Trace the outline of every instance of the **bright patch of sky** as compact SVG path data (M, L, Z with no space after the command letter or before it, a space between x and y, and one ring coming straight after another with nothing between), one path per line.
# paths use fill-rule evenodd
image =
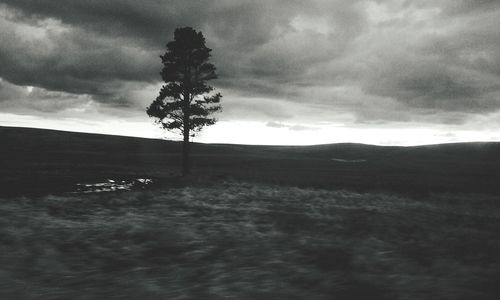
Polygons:
M314 124L310 126L280 123L279 126L272 126L263 122L241 121L221 121L215 125L207 128L192 141L206 143L223 143L265 145L309 145L331 143L362 143L378 145L399 145L406 146L458 142L477 141L494 141L500 139L500 135L494 131L459 129L453 131L443 127L429 128L402 128L390 127L368 128L356 128L343 126L339 124ZM32 127L34 123L40 128L69 131L118 135L160 139L181 140L181 137L173 133L166 132L150 122L138 120L125 120L121 118L110 119L105 121L95 120L84 120L72 118L56 118L0 113L0 117L3 121L1 125L16 127Z

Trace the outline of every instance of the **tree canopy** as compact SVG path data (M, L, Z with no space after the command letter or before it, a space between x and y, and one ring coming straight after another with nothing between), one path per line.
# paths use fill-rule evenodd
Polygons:
M156 122L163 128L167 130L179 131L183 138L183 175L189 174L189 138L206 126L215 124L216 120L212 114L221 110L220 101L223 96L219 93L214 93L214 88L207 84L207 80L217 79L216 67L209 61L211 49L206 46L203 34L189 27L175 29L174 40L166 44L167 51L160 56L163 67L160 74L165 83L161 88L158 96L147 109L147 114L151 117L156 118Z

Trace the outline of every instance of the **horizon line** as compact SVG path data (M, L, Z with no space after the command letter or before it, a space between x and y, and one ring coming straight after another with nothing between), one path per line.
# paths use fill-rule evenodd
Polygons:
M216 142L200 142L192 141L190 143L212 145L229 145L252 146L296 147L301 147L322 146L331 145L352 144L381 147L405 147L403 148L412 147L427 146L440 145L463 144L500 143L500 141L493 141L476 140L472 141L460 141L437 143L426 143L410 145L391 145L373 144L358 142L337 142L313 144L246 144L238 143ZM59 129L43 127L18 126L2 125L0 123L0 128L23 129L43 130L70 133L90 134L95 135L109 136L155 140L159 140L173 142L182 142L182 139L177 140L173 139L149 137L145 136L106 133L100 132Z

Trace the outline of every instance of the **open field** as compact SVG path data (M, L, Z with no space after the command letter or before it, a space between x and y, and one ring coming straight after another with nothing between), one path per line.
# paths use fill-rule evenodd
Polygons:
M498 280L500 276L500 205L494 196L438 194L419 199L378 193L360 193L298 188L230 181L214 185L207 184L143 191L96 194L1 198L0 206L0 298L5 299L325 299L498 299L500 295Z
M500 194L500 143L471 143L408 147L385 147L357 144L339 144L295 147L204 144L194 143L192 156L193 174L210 178L234 178L259 182L330 189L348 189L360 191L387 191L411 194L425 194L433 192L462 192ZM74 190L76 183L102 181L108 179L153 178L161 181L179 173L180 167L180 143L168 141L23 128L0 127L0 139L2 143L0 150L0 194L38 193Z
M410 147L383 147L354 144L345 144L293 147L193 144L193 178L178 179L180 143L166 141L43 130L0 127L0 138L3 142L0 156L0 299L366 299L499 299L500 257L500 184L500 143L476 143ZM92 189L95 183L101 189L111 190L120 184L134 190L93 194Z

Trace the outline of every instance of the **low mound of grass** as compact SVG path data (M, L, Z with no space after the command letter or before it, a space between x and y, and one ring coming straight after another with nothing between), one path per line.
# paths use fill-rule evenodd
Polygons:
M453 299L499 299L500 289L496 281L500 276L500 205L492 198L485 196L441 194L419 199L383 194L291 188L247 183L228 182L220 185L181 186L149 191L4 199L0 202L0 299L92 299L96 298L121 299Z

